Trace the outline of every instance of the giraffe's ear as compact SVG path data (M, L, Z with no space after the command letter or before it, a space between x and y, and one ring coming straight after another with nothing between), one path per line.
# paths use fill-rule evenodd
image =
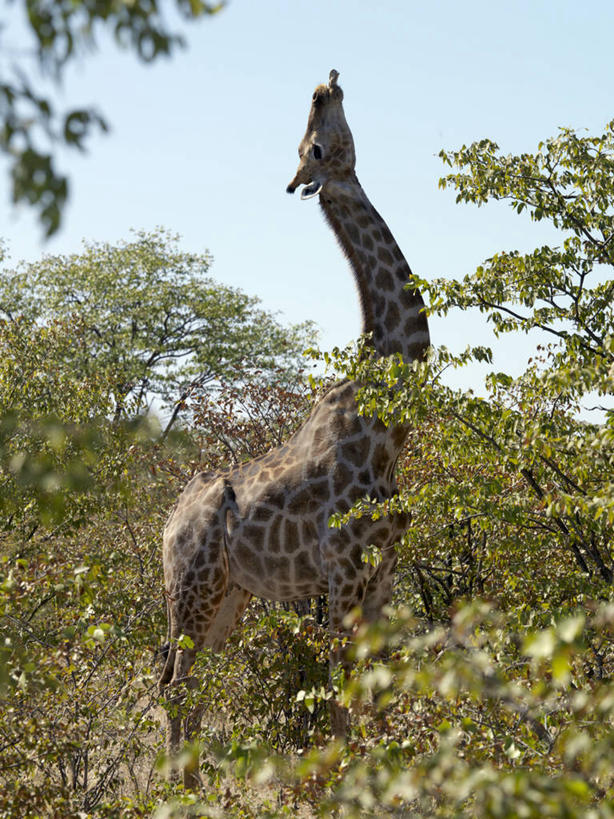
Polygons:
M312 181L303 188L301 192L301 199L307 199L311 198L315 196L321 191L322 187L322 183L316 181Z

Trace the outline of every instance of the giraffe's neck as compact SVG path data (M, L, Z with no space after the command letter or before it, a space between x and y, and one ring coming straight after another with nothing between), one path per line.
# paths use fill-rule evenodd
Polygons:
M357 179L354 175L348 180L328 183L320 195L320 203L326 218L351 264L359 289L363 320L363 333L372 333L372 345L381 357L400 352L406 361L422 358L429 344L429 335L423 300L419 292L406 287L411 271L404 257L385 222L368 199Z

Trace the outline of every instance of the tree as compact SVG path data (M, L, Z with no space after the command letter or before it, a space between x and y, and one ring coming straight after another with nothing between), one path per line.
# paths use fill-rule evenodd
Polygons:
M453 309L482 311L494 327L495 333L541 331L535 354L520 378L496 371L487 377L487 398L446 387L440 375L448 366L459 367L472 360L491 361L491 350L482 347L455 354L440 348L427 366L413 368L394 360L360 364L351 374L370 382L362 394L362 410L407 421L415 431L399 503L413 515L405 554L410 565L417 557L416 578L427 611L437 598L448 606L458 594L467 594L468 565L480 573L481 588L508 606L530 599L543 606L571 606L586 596L608 595L614 576L614 486L611 479L614 450L614 312L611 304L614 291L614 125L611 121L602 136L582 136L568 129L539 145L536 153L501 157L497 145L487 139L441 155L446 164L457 169L439 184L457 188L457 201L483 204L491 199L509 201L517 213L528 212L534 221L548 219L561 233L561 245L540 247L526 254L508 250L497 254L461 280L417 281L430 297L430 310L443 316ZM583 409L598 402L602 418L589 422ZM392 385L400 379L401 389L382 391L381 384ZM425 569L430 573L431 591L424 590Z
M271 313L259 308L259 299L213 281L208 275L211 257L180 251L176 237L160 230L150 233L139 232L132 241L117 244L87 244L82 255L46 256L41 261L4 272L0 280L0 314L11 321L18 316L37 323L76 320L83 326L84 344L67 352L72 370L87 378L112 372L114 380L115 410L118 415L141 410L155 398L175 421L190 394L201 391L218 379L237 382L245 371L259 369L263 380L299 369L302 350L314 339L313 325L309 323L283 328Z
M20 64L10 77L0 77L0 150L9 157L13 203L26 202L38 210L40 219L48 237L59 228L69 189L68 178L57 170L54 151L63 146L83 150L92 132L97 129L106 132L108 127L104 117L93 107L74 109L59 113L51 96L36 89L46 80L60 81L66 66L75 58L94 46L102 29L113 35L118 46L132 50L142 62L153 62L161 56L168 56L184 45L182 36L167 23L159 3L150 0L122 3L105 0L93 3L80 0L30 0L24 3L27 28L33 39L32 57L36 66L31 72L25 71L23 51L19 54ZM193 20L216 13L225 3L208 3L201 0L175 0L176 9L184 20ZM10 27L0 27L0 45L4 53L12 54L12 49L2 39L10 40ZM37 79L33 85L28 73L34 73Z

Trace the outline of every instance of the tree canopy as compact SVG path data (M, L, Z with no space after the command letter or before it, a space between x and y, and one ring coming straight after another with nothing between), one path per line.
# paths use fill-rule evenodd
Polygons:
M171 413L181 408L189 395L201 391L216 380L237 381L256 369L264 380L300 369L302 350L315 339L313 323L283 327L271 313L261 308L257 298L216 282L208 274L212 258L207 254L191 254L180 250L176 238L162 230L149 233L139 232L132 240L115 245L87 243L83 253L66 256L47 256L37 262L4 271L0 279L0 316L41 325L56 321L80 323L83 344L71 348L64 364L88 379L104 374L114 380L116 411L140 410L157 398L159 408Z

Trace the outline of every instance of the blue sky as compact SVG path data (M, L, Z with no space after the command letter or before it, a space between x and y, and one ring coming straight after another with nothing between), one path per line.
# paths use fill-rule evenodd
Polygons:
M8 240L12 260L79 251L82 239L113 241L129 237L130 228L147 229L162 225L181 235L184 249L213 253L213 277L257 295L285 321L315 320L321 327L321 346L344 345L359 333L360 317L351 274L314 200L303 201L284 192L296 169L298 142L303 135L313 87L338 68L347 118L356 140L358 176L372 201L388 223L414 271L421 276L463 276L500 248L527 250L553 238L546 228L497 204L480 209L455 205L453 192L437 189L443 167L437 153L486 136L497 141L505 153L532 150L561 125L599 131L612 116L614 5L609 0L488 2L325 0L230 0L225 11L185 28L188 49L147 68L106 41L70 69L58 94L61 105L97 105L113 126L110 135L93 140L87 156L62 156L63 166L72 173L72 194L61 233L46 243L32 214L10 209L6 182L0 202L0 234ZM460 314L432 322L432 340L461 350L468 343L488 343L492 340L482 321ZM519 344L514 340L500 346L498 365L513 370Z

